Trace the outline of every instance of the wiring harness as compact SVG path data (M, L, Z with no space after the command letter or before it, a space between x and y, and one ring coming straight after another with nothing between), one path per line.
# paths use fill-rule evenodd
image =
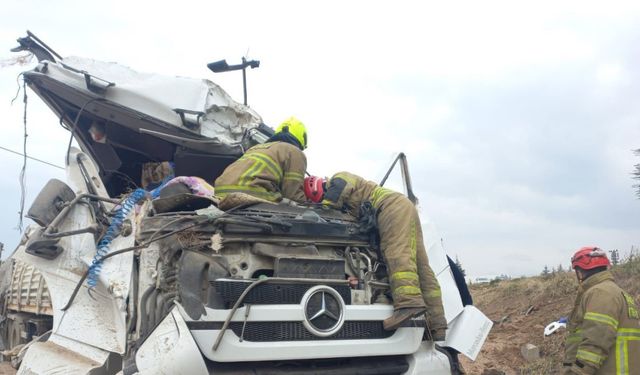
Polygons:
M105 234L99 242L96 253L88 272L87 283L90 289L94 288L97 284L103 263L103 259L109 252L109 247L113 240L117 237L121 230L124 221L138 202L144 199L148 193L143 189L137 189L125 199L120 208L116 211L115 215L108 228Z

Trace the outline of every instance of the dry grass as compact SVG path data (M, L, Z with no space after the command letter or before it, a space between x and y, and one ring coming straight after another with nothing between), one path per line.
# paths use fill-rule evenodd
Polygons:
M634 256L632 260L617 266L613 267L613 273L619 286L630 294L636 297L636 301L640 295L640 256Z
M578 286L575 275L572 271L555 273L546 277L541 276L500 281L492 284L473 285L471 289L475 304L488 316L496 322L476 363L464 362L469 373L479 374L490 368L502 371L508 375L551 374L560 373L562 368L561 363L564 350L564 329L548 337L543 337L543 329L549 323L569 314L572 309ZM617 283L640 302L640 255L635 255L624 263L611 268ZM541 359L528 363L520 356L520 347L527 343L535 344L540 350Z
M501 281L490 285L480 285L472 287L475 296L476 293L490 295L497 301L515 297L526 297L532 301L543 297L550 298L559 298L575 293L577 286L577 282L572 272L562 272L544 277L537 277L521 278Z
M542 357L535 361L526 364L519 369L519 375L530 375L555 374L558 370L557 366L556 361L551 358L547 357Z
M546 280L545 287L547 291L547 296L550 298L559 298L564 297L570 295L574 295L577 289L578 285L577 280L575 276L572 272L563 272L561 273L557 273L553 275Z

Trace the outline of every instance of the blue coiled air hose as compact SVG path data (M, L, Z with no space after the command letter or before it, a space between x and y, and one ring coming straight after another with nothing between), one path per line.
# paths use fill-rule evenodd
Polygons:
M175 176L171 175L169 176L168 176L161 182L159 186L154 189L153 189L148 193L150 194L152 199L156 199L159 198L161 190L167 185L169 181L171 181L174 177Z
M97 284L103 261L103 257L109 253L109 246L113 240L115 238L119 235L123 222L138 202L145 198L148 193L143 189L137 189L126 198L116 213L109 226L105 234L99 242L97 248L97 250L89 270L87 278L87 283L90 289L94 288Z

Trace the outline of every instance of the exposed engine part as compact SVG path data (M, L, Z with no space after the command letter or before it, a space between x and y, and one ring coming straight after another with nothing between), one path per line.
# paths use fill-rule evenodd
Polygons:
M361 252L359 247L347 247L345 250L345 257L348 263L352 270L360 279L364 279L365 273L373 270L373 267L371 257Z
M276 257L274 265L274 276L287 278L334 279L344 278L345 272L345 259L317 257L313 258L285 257Z
M192 319L199 319L205 312L204 306L208 306L214 308L224 308L224 302L214 286L210 283L214 280L229 276L229 273L227 261L224 257L206 254L200 252L187 250L182 252L181 258L177 264L178 290L178 297L183 308Z

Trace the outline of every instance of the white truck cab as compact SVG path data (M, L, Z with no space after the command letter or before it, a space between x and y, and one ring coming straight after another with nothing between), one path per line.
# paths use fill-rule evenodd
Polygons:
M313 206L257 203L222 212L215 196L203 196L181 189L144 191L140 186L142 170L150 163L169 162L175 176L199 177L195 181L212 181L250 146L266 141L272 132L253 110L232 100L220 87L206 80L143 74L117 64L74 57L61 58L31 34L19 40L19 50L31 50L39 59L38 67L23 74L27 85L47 104L76 139L81 149L72 148L67 158L67 181L52 180L41 192L28 212L35 223L26 233L12 258L14 262L38 271L45 283L48 309L35 315L50 316L50 331L27 344L21 352L19 374L77 373L82 374L445 374L457 373L457 352L475 359L491 327L491 321L471 305L464 306L452 270L432 222L422 216L429 262L440 283L449 328L446 341L435 343L425 337L425 318L410 320L394 331L384 331L381 322L392 314L387 273L374 233L345 213ZM31 290L13 277L8 300L19 290Z

